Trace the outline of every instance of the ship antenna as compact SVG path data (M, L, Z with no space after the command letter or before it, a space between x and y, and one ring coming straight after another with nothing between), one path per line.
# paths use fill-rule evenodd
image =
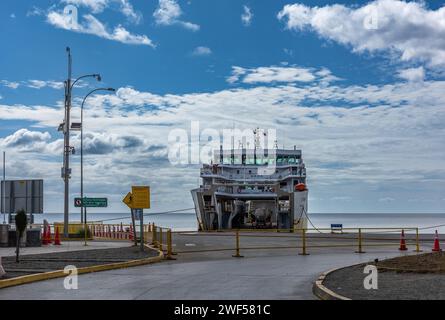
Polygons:
M258 126L253 132L255 136L254 143L254 149L255 149L259 148L260 144L260 130Z
M232 154L234 150L234 148L235 140L234 142L235 137L234 133L235 127L234 121L233 120L232 133L231 140L231 144Z

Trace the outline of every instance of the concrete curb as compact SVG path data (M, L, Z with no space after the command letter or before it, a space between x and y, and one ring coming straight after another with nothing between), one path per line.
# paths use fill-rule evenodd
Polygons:
M326 272L322 273L314 283L312 289L313 292L315 296L316 296L321 300L351 300L351 299L338 294L324 286L323 283L326 277L327 276L331 273L338 270L350 267L352 266L347 266L345 267L344 267L332 269Z
M158 251L158 256L148 258L115 263L110 264L93 266L80 268L78 270L78 274L83 274L103 271L110 270L132 267L149 264L162 261L164 258L163 252L155 248L150 246L145 247ZM34 282L46 280L68 276L63 270L57 270L55 271L35 274L17 277L8 279L0 280L0 289Z

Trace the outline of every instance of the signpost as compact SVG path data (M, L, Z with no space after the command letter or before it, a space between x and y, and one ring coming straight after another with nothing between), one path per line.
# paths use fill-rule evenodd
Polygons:
M143 218L143 209L134 209L133 213L134 211L135 220L138 221L142 220Z
M75 207L82 207L82 201L83 203L83 207L88 208L86 207L99 208L97 207L103 208L108 206L108 199L106 198L90 198L84 197L83 202L81 198L76 198L74 199L74 203Z
M85 246L87 246L87 209L85 208L104 208L108 206L108 199L106 198L90 198L84 197L82 201L82 198L75 198L74 201L74 206L77 207L84 207L85 215L84 224L84 228Z
M123 201L131 210L132 220L133 226L133 230L135 230L135 236L134 234L135 243L137 246L135 219L136 214L139 219L140 223L140 247L142 252L144 249L144 243L143 220L143 209L150 209L150 186L132 186L132 192L130 192L124 197Z
M22 209L25 211L28 216L29 221L33 221L33 215L43 213L43 180L39 179L37 180L33 179L31 180L8 180L10 181L3 180L0 184L1 193L0 202L0 209L4 216L4 223L6 223L6 214L8 214L9 223L15 223L15 216L16 212Z

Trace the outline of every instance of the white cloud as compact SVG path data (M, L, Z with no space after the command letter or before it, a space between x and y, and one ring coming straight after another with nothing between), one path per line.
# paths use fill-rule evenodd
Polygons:
M121 25L116 26L112 32L107 30L106 26L93 16L89 14L83 16L84 21L76 26L71 23L70 18L61 13L54 11L50 11L47 16L47 22L59 28L76 32L94 35L106 39L120 42L125 44L140 45L145 45L155 47L152 41L145 35L136 35L132 34Z
M408 81L416 82L420 82L424 80L425 76L425 71L423 67L424 66L421 66L417 68L407 68L409 69L400 70L398 74L398 77L404 79Z
M244 26L250 26L253 17L253 13L252 13L250 8L248 6L244 5L243 8L243 12L241 16L241 20Z
M403 61L409 62L416 61L426 62L430 67L437 66L445 66L445 13L445 6L435 10L429 10L425 2L408 2L397 0L376 0L360 7L354 6L348 7L344 5L337 4L320 7L311 7L300 4L285 5L278 15L278 19L284 21L288 29L299 31L307 29L317 32L321 37L335 41L341 44L351 46L354 52L384 52ZM369 24L371 18L374 23Z
M81 6L89 8L95 14L103 12L104 10L113 6L113 5L117 5L117 9L131 21L131 22L138 23L142 20L142 14L136 11L132 5L129 0L63 0L63 2L67 4L71 4L77 6Z
M62 2L66 3L67 4L72 4L76 6L83 6L89 8L94 13L99 13L103 12L105 8L109 7L110 1L108 0L63 0Z
M39 89L46 88L46 87L54 89L59 90L64 88L64 84L62 81L46 80L31 80L16 82L12 82L5 80L0 80L0 85L7 87L11 89L16 89L21 86L24 87L35 89ZM83 86L85 85L82 81L79 86Z
M325 68L320 69L319 71L309 68L305 68L294 66L276 66L252 68L245 68L237 66L232 66L232 74L227 78L227 82L232 83L240 82L248 84L282 82L282 83L303 82L311 82L317 80L323 81L327 83L333 81L340 80L340 78L333 76L329 70Z
M383 189L397 190L389 197L395 198L390 207L413 210L413 203L403 206L404 200L416 196L437 197L443 206L443 184L445 180L443 137L445 81L429 81L419 84L403 81L381 85L322 85L317 81L307 82L303 88L286 83L273 86L254 86L247 88L236 88L212 92L161 95L150 92L142 92L130 87L120 88L115 95L93 95L86 105L88 144L88 166L89 187L97 193L104 192L117 199L111 210L118 208L120 199L130 181L136 183L150 181L157 193L158 207L166 210L187 207L191 204L189 187L178 188L174 202L170 201L172 185L195 185L199 174L198 166L174 167L165 158L167 138L170 131L179 128L188 129L191 121L199 120L201 129L210 128L220 129L236 127L242 129L260 127L277 129L280 147L283 143L289 148L295 144L302 149L307 168L312 197L318 199L311 202L312 211L328 211L336 203L362 209L370 199L376 204L383 206L381 199L389 196L381 193ZM0 105L0 120L30 120L40 133L35 136L36 143L19 143L27 154L19 153L13 142L22 141L29 133L12 135L17 137L8 139L8 152L17 162L25 165L17 175L46 177L45 189L60 194L61 135L45 136L48 127L56 128L63 117L63 109L44 106ZM73 155L73 189L78 181L78 157ZM314 77L329 76L328 72L324 68L312 70ZM74 106L72 112L73 118L79 115L78 107ZM46 153L54 155L52 159L41 159ZM78 147L78 137L73 135L73 144ZM125 155L131 149L131 158ZM347 195L350 201L341 201ZM427 209L435 210L432 203ZM33 146L41 151L31 151ZM405 188L411 184L417 188ZM8 171L14 174L14 167Z
M121 6L121 12L128 18L132 21L136 23L140 23L142 16L140 13L135 11L132 5L129 1L125 0L120 0Z
M46 11L41 8L34 6L29 10L28 10L26 15L27 17L36 16L42 16L46 15Z
M197 56L207 56L212 54L212 52L210 48L202 46L198 46L193 50L192 55Z
M17 89L20 85L20 84L16 82L12 82L7 80L0 80L0 84L11 89Z
M11 13L10 16L11 19L15 19L16 17L15 13Z
M46 147L52 136L47 132L30 131L27 129L20 129L14 133L0 140L0 145L5 148L15 148L16 150L29 152L34 151L38 152L43 151Z
M291 56L293 56L293 52L294 53L292 49L284 48L283 47L283 51L286 55Z
M192 31L197 31L201 28L199 25L189 22L178 19L183 15L182 9L176 0L159 0L159 4L153 15L155 19L156 24L163 26L179 25L183 27Z
M50 80L51 81L35 80L30 80L26 82L25 85L31 88L38 89L49 87L53 89L57 89L57 90L65 88L64 87L64 83Z

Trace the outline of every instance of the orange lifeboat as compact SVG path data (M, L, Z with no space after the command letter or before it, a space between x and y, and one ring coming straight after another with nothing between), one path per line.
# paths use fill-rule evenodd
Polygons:
M307 190L306 187L307 186L303 183L300 183L295 186L295 191L303 191Z

